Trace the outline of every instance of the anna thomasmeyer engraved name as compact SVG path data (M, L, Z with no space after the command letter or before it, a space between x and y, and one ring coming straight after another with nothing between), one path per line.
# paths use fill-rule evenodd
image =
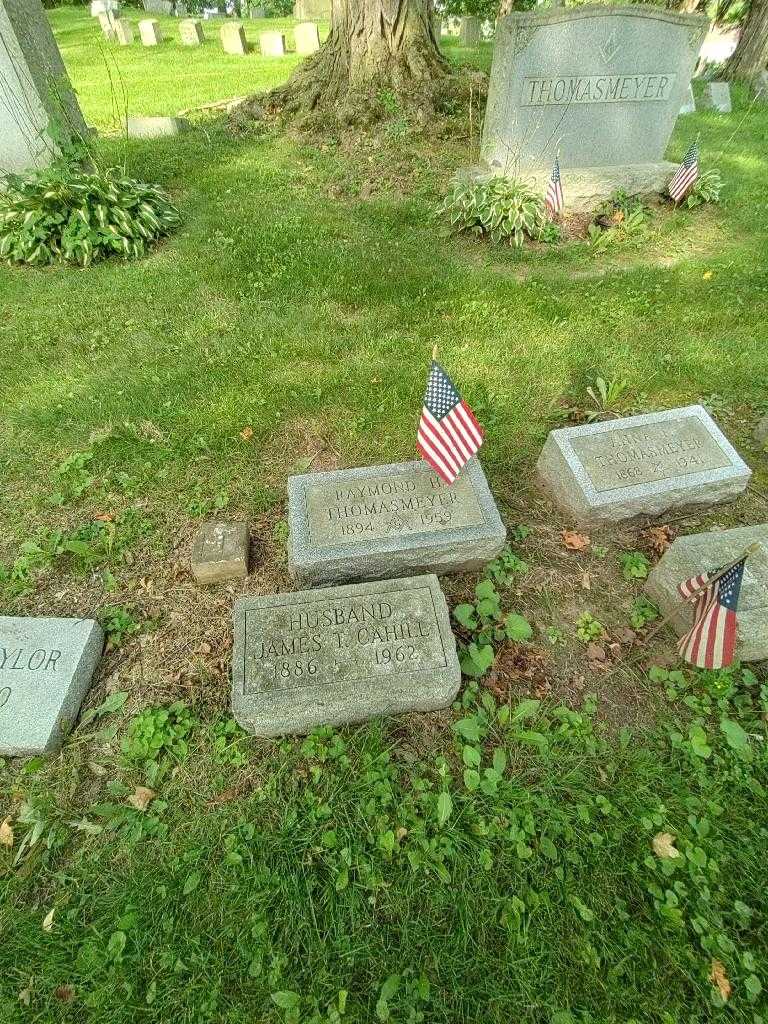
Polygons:
M670 98L676 79L676 73L663 74L635 74L557 77L526 77L522 83L522 106L566 105L588 103L623 102L652 102L665 101Z

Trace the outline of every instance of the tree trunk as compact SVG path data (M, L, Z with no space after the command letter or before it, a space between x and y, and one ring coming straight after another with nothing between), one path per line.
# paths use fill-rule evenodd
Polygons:
M736 49L726 65L725 76L728 79L754 80L768 65L768 0L752 0L746 20Z
M339 120L351 123L376 117L375 108L401 102L409 107L433 104L436 89L449 73L450 66L440 51L433 23L432 0L332 0L331 33L319 51L300 65L285 85L274 90L260 101L268 107L284 109L290 113L310 112L334 107Z

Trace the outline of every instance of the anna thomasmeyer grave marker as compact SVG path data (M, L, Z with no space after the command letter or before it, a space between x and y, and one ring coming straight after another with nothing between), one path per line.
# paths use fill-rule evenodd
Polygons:
M458 691L461 675L446 601L435 575L357 584L302 592L241 599L236 603L232 701L234 718L249 732L261 736L308 732L320 725L356 722L376 716L415 710L424 712L449 705Z
M104 639L100 626L93 620L0 617L0 755L15 756L57 751L61 747L64 736L75 720L100 658Z
M304 583L327 583L408 575L417 572L458 572L480 567L498 555L506 541L506 532L478 460L472 458L453 485L446 485L425 462L419 461L289 477L288 484L289 506L289 564L296 577Z
M669 509L700 503L715 504L731 499L745 490L752 473L702 406L695 406L551 431L536 466L539 479L558 504L579 522L596 524L623 520L639 515L659 515Z

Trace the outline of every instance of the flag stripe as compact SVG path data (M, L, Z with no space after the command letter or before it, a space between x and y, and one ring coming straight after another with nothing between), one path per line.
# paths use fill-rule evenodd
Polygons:
M439 448L445 461L449 463L457 474L464 461L457 457L454 447L450 438L443 429L442 422L436 421L427 409L424 413L422 427L426 432L432 443Z

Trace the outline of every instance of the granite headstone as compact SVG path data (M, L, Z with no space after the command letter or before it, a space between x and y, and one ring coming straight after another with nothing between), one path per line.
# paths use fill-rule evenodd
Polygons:
M232 694L233 715L245 730L259 736L305 733L323 724L338 725L406 711L428 711L448 705L458 692L461 675L446 601L435 575L350 585L303 592L240 599L236 604Z
M114 23L114 31L116 40L119 45L126 46L131 45L134 41L134 32L131 23L123 19L116 19Z
M309 55L318 51L320 47L319 29L316 23L308 22L297 24L294 30L295 43L297 54L304 55Z
M155 19L143 19L138 22L139 33L143 46L155 46L160 44L163 38L161 28L159 22Z
M134 116L126 118L126 133L128 137L137 138L157 138L178 135L190 127L190 122L184 118L156 116Z
M248 53L248 46L243 25L240 23L231 22L233 23L225 23L220 30L220 37L223 49L226 53L234 55L244 55Z
M326 583L402 576L422 572L450 573L476 569L497 556L505 544L506 532L478 459L472 459L450 487L424 462L419 461L289 477L289 566L299 581L308 584Z
M707 26L706 17L674 13L651 5L607 6L597 5L513 13L498 20L488 100L483 130L481 171L529 177L535 188L546 184L557 152L564 180L568 182L568 206L571 211L590 209L619 188L642 192L662 191L675 168L664 160L665 149L686 94Z
M477 46L480 40L480 36L481 22L479 17L471 16L465 16L461 18L459 37L460 45L466 47L473 47Z
M275 31L260 32L259 39L260 52L262 56L273 57L280 57L284 55L286 46L284 33Z
M711 109L721 113L731 113L732 108L729 82L719 81L713 81L706 84L702 96L701 105L703 109Z
M669 509L698 504L714 505L738 496L747 486L752 473L703 407L695 405L661 412L554 430L549 435L537 464L538 479L559 505L578 522L588 524L615 522L641 515L660 515Z
M692 85L689 84L685 99L680 109L680 115L687 115L696 111L695 97L694 96Z
M51 618L22 618L0 617L0 756L18 756L57 751L76 718L101 656L104 638L101 628L94 620Z
M249 536L247 524L239 523L211 522L203 525L194 539L191 557L191 568L194 576L200 583L212 583L230 579L246 578L248 571Z
M680 583L702 573L722 568L737 558L752 545L757 546L746 559L737 611L737 633L736 658L742 661L756 661L768 658L768 524L678 537L650 574L645 586L646 593L665 616L673 615L671 624L679 635L683 635L693 623L693 605L683 603L676 589Z
M200 46L204 41L204 34L202 24L199 19L192 18L180 20L179 25L180 41L182 45L189 46Z

